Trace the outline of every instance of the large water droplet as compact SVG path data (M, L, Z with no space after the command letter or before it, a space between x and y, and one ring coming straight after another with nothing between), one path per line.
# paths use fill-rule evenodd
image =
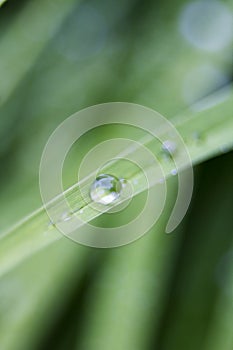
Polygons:
M90 196L93 201L99 203L106 205L110 204L117 200L120 196L122 188L122 183L119 179L112 175L104 174L102 174L98 176L97 177L91 186L90 192Z

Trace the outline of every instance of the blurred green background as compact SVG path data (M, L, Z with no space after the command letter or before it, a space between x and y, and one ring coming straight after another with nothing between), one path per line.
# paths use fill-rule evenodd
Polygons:
M220 126L225 113L233 111L232 85L233 23L233 2L209 0L191 2L182 0L169 1L101 0L94 1L64 0L21 1L9 0L0 7L0 160L1 164L0 203L1 216L0 229L2 233L19 220L42 205L39 189L38 169L43 148L52 131L71 114L85 107L104 102L123 101L137 103L154 109L169 119L186 110L196 114L202 111L205 124L205 110L218 108ZM193 200L184 221L172 235L165 235L164 230L176 193L176 179L168 180L169 192L166 210L156 226L142 238L128 246L105 250L83 247L64 238L30 255L21 250L20 262L8 251L13 245L16 256L20 248L17 236L27 234L28 244L25 249L30 252L34 231L32 227L25 227L11 238L0 239L0 255L12 257L7 273L0 270L0 350L68 349L93 350L198 350L233 350L233 344L233 153L224 149L219 155L195 168L195 184ZM81 154L85 153L96 140L83 138ZM42 240L47 240L46 229L42 228ZM228 111L220 106L227 100ZM207 96L212 96L207 103L202 99ZM69 165L65 172L69 182Z

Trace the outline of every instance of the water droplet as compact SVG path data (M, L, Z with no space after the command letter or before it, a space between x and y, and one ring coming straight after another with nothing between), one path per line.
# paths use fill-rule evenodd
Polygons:
M93 201L99 203L106 205L110 204L117 200L120 196L122 188L122 185L121 180L112 175L104 174L100 174L96 179L91 186L90 192L90 196Z
M61 221L69 221L72 217L72 213L70 212L64 212L61 217Z
M171 175L175 176L176 174L177 176L177 168L176 170L175 168L171 170Z
M175 142L174 142L170 140L167 140L163 142L162 146L162 150L166 155L170 156L174 154L176 150L177 147L176 146Z

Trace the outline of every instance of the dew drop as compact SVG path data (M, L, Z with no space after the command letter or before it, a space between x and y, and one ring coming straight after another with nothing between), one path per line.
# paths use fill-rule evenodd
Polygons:
M98 176L97 177L91 186L90 192L90 196L93 201L97 203L100 203L106 205L110 204L117 200L120 196L122 188L122 180L120 180L116 177L112 175L106 174L102 174Z
M171 170L171 175L175 176L176 174L177 176L177 168L176 170L175 168Z
M67 221L71 220L72 216L72 213L68 212L64 212L61 217L61 221Z
M174 142L170 140L167 140L163 142L162 147L162 151L168 156L170 156L174 154L177 148L175 142Z

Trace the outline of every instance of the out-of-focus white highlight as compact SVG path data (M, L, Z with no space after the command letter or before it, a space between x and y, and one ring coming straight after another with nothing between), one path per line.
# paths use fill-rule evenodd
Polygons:
M189 3L182 10L179 20L179 28L182 34L190 44L199 49L211 52L216 52L228 46L232 42L233 36L233 15L230 8L229 8L224 4L219 1L209 1L197 1Z
M77 10L68 20L66 24L67 31L65 27L64 30L56 39L54 43L56 50L69 61L75 61L80 60L87 59L95 55L102 50L106 43L107 33L108 30L106 20L98 10L92 6L88 5L82 5L77 13ZM74 33L70 36L70 32Z

